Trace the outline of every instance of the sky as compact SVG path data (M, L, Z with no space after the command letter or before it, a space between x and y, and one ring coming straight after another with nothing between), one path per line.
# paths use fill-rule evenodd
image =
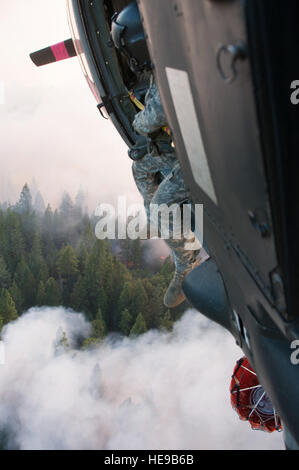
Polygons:
M0 105L0 201L10 199L14 203L26 181L30 185L34 178L46 202L50 202L53 207L58 203L63 191L68 191L73 198L80 187L88 194L89 207L92 212L99 202L108 203L118 195L127 195L130 202L141 202L133 179L131 169L132 162L127 155L127 148L110 121L105 121L100 115L93 96L84 78L77 58L36 68L30 59L28 53L70 38L65 0L10 0L10 2L1 2L0 35L1 52L0 57L0 100L4 88L4 103Z

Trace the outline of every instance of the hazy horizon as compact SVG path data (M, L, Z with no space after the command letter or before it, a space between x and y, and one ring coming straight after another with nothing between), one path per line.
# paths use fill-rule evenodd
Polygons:
M131 162L127 155L127 148L110 121L101 118L94 99L86 83L76 58L38 68L30 61L29 53L70 37L67 20L66 3L59 0L48 2L14 0L2 6L0 37L2 45L6 45L1 52L1 63L0 82L4 91L4 103L0 105L1 170L0 183L0 201L16 201L25 183L30 186L34 178L46 202L56 208L63 192L67 191L73 199L80 187L88 194L89 209L92 213L99 201L108 203L117 196L126 194L130 201L139 202L140 198L132 176Z

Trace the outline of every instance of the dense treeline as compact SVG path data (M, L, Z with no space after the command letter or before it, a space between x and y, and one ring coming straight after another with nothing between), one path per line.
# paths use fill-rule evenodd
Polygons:
M29 187L25 185L21 193L18 203L12 207L3 206L0 210L0 332L3 325L14 320L29 308L35 306L63 306L85 314L86 318L92 322L92 336L87 340L87 344L98 341L110 332L118 332L125 335L138 335L152 328L170 328L174 319L163 305L163 295L173 275L173 265L168 257L156 272L152 273L144 258L144 246L140 240L117 240L112 243L107 240L98 240L94 234L94 220L89 217L79 200L74 204L68 194L64 194L59 208L53 212L50 206L40 212L33 208ZM179 310L174 315L180 315Z

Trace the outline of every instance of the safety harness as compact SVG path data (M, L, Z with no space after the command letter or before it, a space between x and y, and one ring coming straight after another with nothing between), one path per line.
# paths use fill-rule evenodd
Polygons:
M131 100L139 110L143 111L145 107L135 96L131 90L129 93L129 95ZM170 130L167 126L163 126L162 129L163 131L169 135L171 134Z

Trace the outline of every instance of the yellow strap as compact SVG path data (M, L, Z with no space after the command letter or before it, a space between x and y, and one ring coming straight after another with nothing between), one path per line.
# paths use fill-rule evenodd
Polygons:
M135 104L138 109L143 110L144 110L145 106L134 96L133 92L129 92L129 94L131 101ZM165 132L169 135L170 135L170 130L167 126L163 126L162 129Z
M135 104L138 109L143 110L144 110L145 106L134 96L133 92L129 92L130 97L131 101Z

